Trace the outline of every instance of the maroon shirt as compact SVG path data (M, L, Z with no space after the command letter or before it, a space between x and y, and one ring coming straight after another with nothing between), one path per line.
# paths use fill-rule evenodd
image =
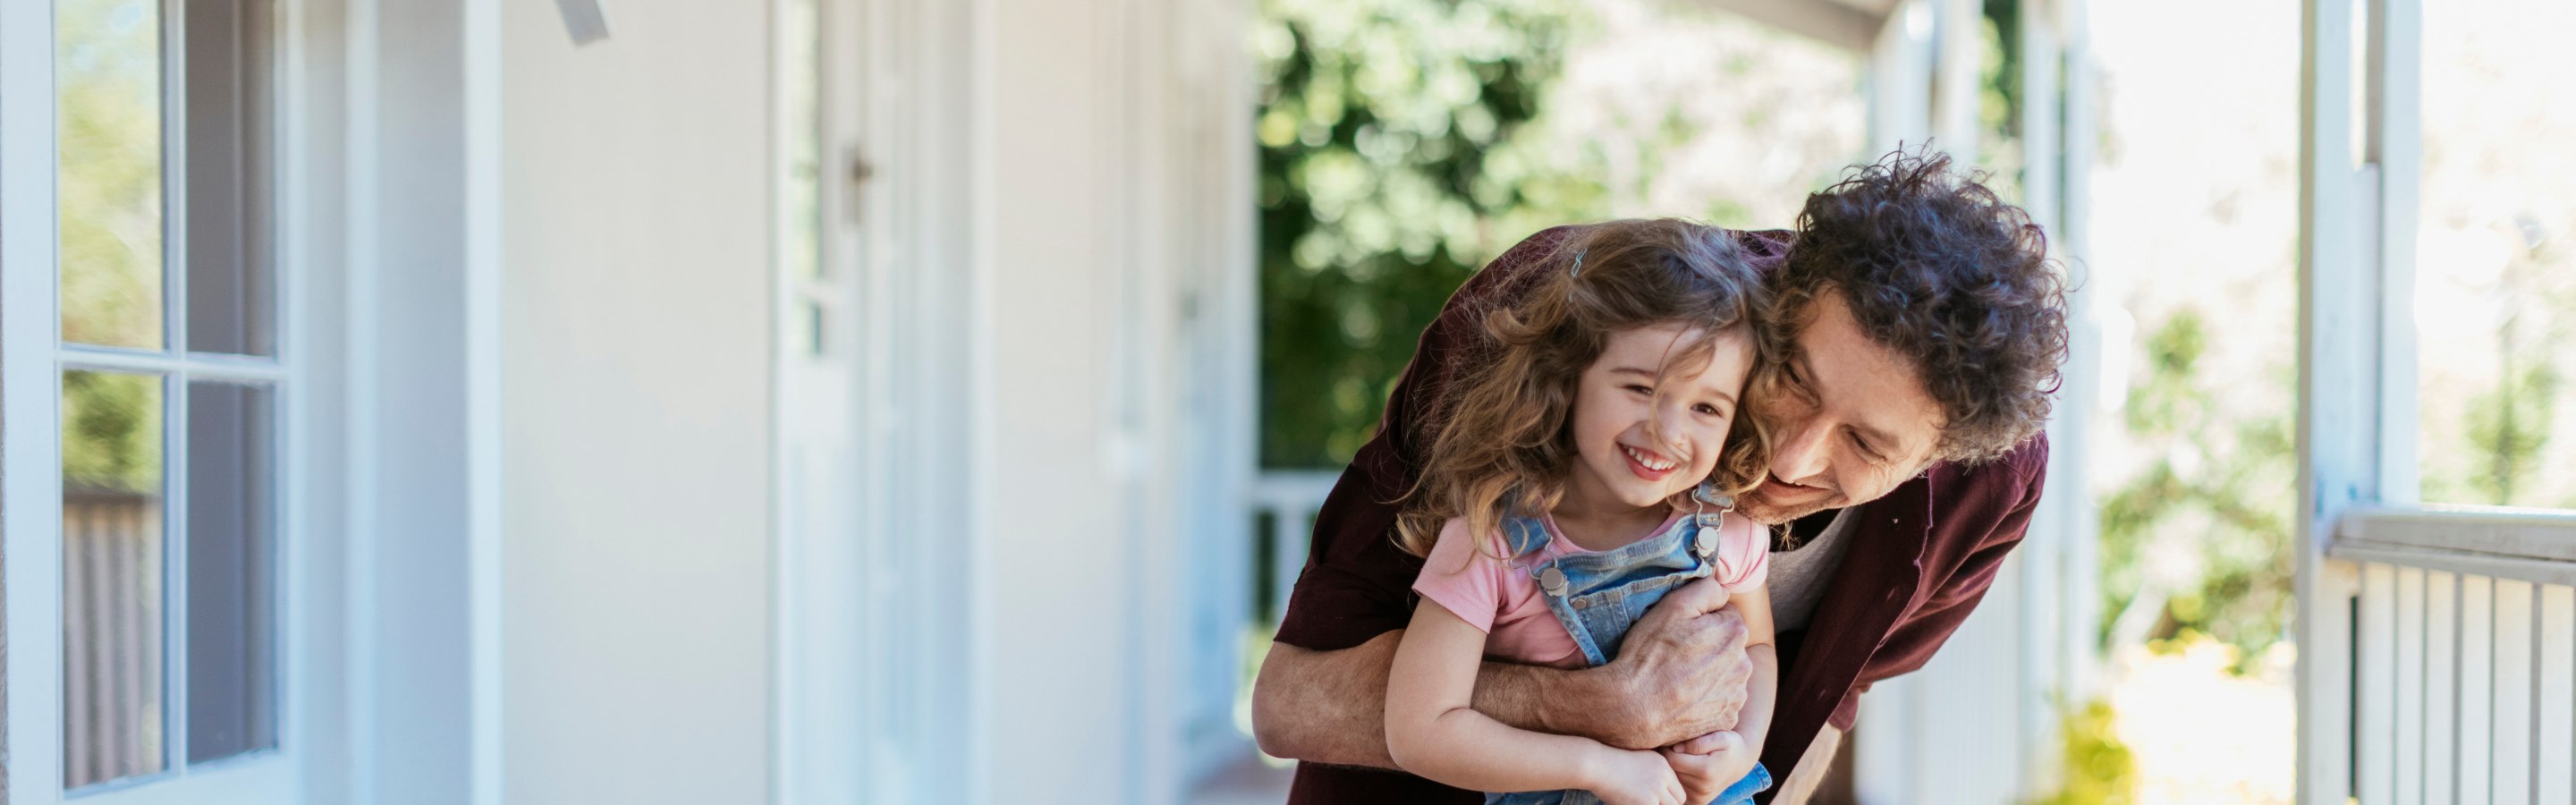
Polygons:
M2021 540L2040 494L2049 447L2043 433L1994 462L1978 465L1938 464L1878 499L1857 505L1851 547L1831 574L1807 629L1777 635L1783 674L1762 762L1778 777L1785 777L1826 722L1847 730L1855 718L1858 698L1872 683L1920 668L1977 605L2009 550ZM1344 650L1408 625L1414 604L1410 588L1423 563L1393 545L1397 500L1415 477L1415 460L1429 405L1457 375L1484 312L1530 291L1549 252L1576 228L1559 226L1523 241L1466 282L1425 332L1416 354L1392 392L1378 434L1361 448L1317 514L1311 549L1275 639L1310 650ZM1290 803L1481 803L1481 796L1399 772L1301 763L1292 788ZM1794 232L1735 232L1748 262L1765 274L1783 263Z

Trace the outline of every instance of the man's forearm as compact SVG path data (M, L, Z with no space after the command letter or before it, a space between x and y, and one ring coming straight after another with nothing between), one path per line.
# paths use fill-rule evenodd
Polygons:
M1775 805L1803 805L1817 793L1825 779L1839 749L1842 733L1828 724L1821 729L1801 759L1783 781L1773 801Z
M1472 703L1473 709L1508 726L1536 732L1581 736L1616 744L1608 735L1614 714L1624 713L1627 702L1602 688L1603 674L1599 669L1574 670L1488 661L1482 665ZM1631 750L1647 747L1622 746Z
M1257 675L1253 699L1253 724L1256 741L1265 754L1307 762L1382 768L1396 767L1386 748L1384 707L1388 669L1402 631L1391 631L1353 648L1334 651L1315 651L1274 641Z
M1397 768L1386 748L1384 711L1388 673L1402 631L1389 632L1351 649L1318 652L1275 642L1258 673L1253 702L1254 733L1261 750L1273 756L1336 765ZM1618 704L1593 693L1594 674L1553 668L1486 662L1480 672L1473 701L1474 709L1507 725L1539 732L1591 735L1600 716Z

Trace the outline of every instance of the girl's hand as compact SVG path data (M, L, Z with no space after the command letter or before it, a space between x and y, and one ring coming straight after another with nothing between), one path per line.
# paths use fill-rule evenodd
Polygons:
M1654 751L1611 750L1596 766L1595 779L1583 787L1598 796L1608 805L1687 805L1684 788L1670 764Z
M1689 803L1708 803L1752 771L1758 760L1737 732L1720 730L1659 751L1684 789Z

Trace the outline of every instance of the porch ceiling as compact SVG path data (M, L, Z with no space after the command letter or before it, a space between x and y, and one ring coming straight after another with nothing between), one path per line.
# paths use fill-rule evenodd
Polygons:
M1676 2L1694 3L1730 12L1858 54L1871 53L1879 31L1899 0L1676 0Z

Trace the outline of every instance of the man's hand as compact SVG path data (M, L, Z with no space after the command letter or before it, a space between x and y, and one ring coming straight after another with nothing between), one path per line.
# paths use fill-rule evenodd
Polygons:
M1746 698L1752 668L1745 650L1746 630L1739 614L1725 606L1726 589L1703 579L1682 586L1649 610L1624 640L1620 656L1607 666L1578 670L1486 662L1476 687L1474 709L1504 723L1534 731L1590 737L1623 749L1650 750L1733 727ZM1399 629L1349 649L1316 652L1276 642L1262 664L1253 694L1253 731L1262 750L1274 756L1328 764L1392 768L1394 764L1385 747L1384 708L1388 670L1402 633Z
M1599 669L1610 681L1605 699L1597 703L1602 722L1583 725L1581 732L1618 748L1649 749L1673 745L1696 737L1733 728L1746 699L1752 668L1745 649L1747 632L1740 615L1725 606L1728 592L1718 583L1703 578L1685 585L1654 605L1626 635L1618 657Z

